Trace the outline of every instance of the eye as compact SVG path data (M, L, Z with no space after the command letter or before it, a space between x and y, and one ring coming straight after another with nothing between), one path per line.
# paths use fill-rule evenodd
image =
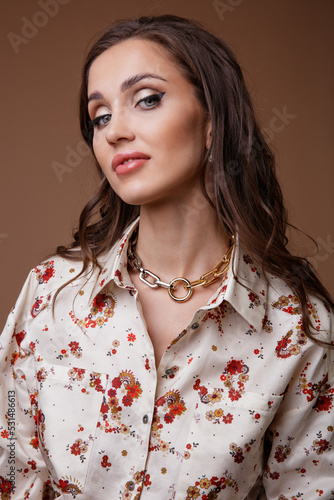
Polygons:
M111 114L105 114L97 117L89 122L89 126L92 128L100 129L101 128L109 123L111 119Z
M165 93L166 92L161 92L159 93L150 95L139 100L137 104L138 107L138 105L143 109L149 109L157 107L160 103Z

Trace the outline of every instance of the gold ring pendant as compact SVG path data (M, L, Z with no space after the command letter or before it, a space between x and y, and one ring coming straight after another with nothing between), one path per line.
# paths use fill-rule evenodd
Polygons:
M176 301L179 302L184 302L191 298L193 291L191 287L191 283L186 279L181 277L179 277L172 280L169 285L168 292L171 298ZM185 296L180 298L175 296L173 293L174 288L174 284L180 282L184 283L183 287L188 290L186 295Z

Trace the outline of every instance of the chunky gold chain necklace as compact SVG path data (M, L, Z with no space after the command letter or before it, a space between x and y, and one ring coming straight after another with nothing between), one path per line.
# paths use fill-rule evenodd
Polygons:
M130 241L128 249L128 261L131 267L139 272L139 277L142 282L152 288L162 287L167 289L170 297L175 301L182 302L189 300L193 293L193 289L199 286L209 286L217 280L227 271L230 261L231 254L234 243L234 238L232 237L229 249L223 257L223 258L219 260L213 269L204 274L197 280L191 282L187 279L182 277L178 277L172 280L168 283L162 282L157 275L142 267L140 258L135 253L135 249L137 242L137 232L136 230ZM174 293L178 283L182 283L184 288L187 292L185 296L181 297L177 297Z

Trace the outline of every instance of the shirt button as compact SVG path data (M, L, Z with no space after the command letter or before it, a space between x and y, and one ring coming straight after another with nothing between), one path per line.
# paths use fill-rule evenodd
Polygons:
M131 480L128 484L128 490L133 491L135 488L135 483L132 481Z
M197 323L193 323L191 326L192 329L195 330L199 327L199 324Z
M146 424L147 424L149 419L148 415L144 415L142 421L143 419L143 423Z

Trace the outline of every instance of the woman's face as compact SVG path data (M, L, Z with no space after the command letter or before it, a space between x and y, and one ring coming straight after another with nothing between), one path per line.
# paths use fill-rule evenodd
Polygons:
M191 191L200 187L200 176L205 150L210 144L210 125L197 98L193 87L184 77L177 66L170 58L166 50L153 42L137 39L130 39L106 50L91 65L88 81L89 114L94 126L93 148L96 157L105 175L115 192L128 204L141 205L169 200L173 202L182 202Z

